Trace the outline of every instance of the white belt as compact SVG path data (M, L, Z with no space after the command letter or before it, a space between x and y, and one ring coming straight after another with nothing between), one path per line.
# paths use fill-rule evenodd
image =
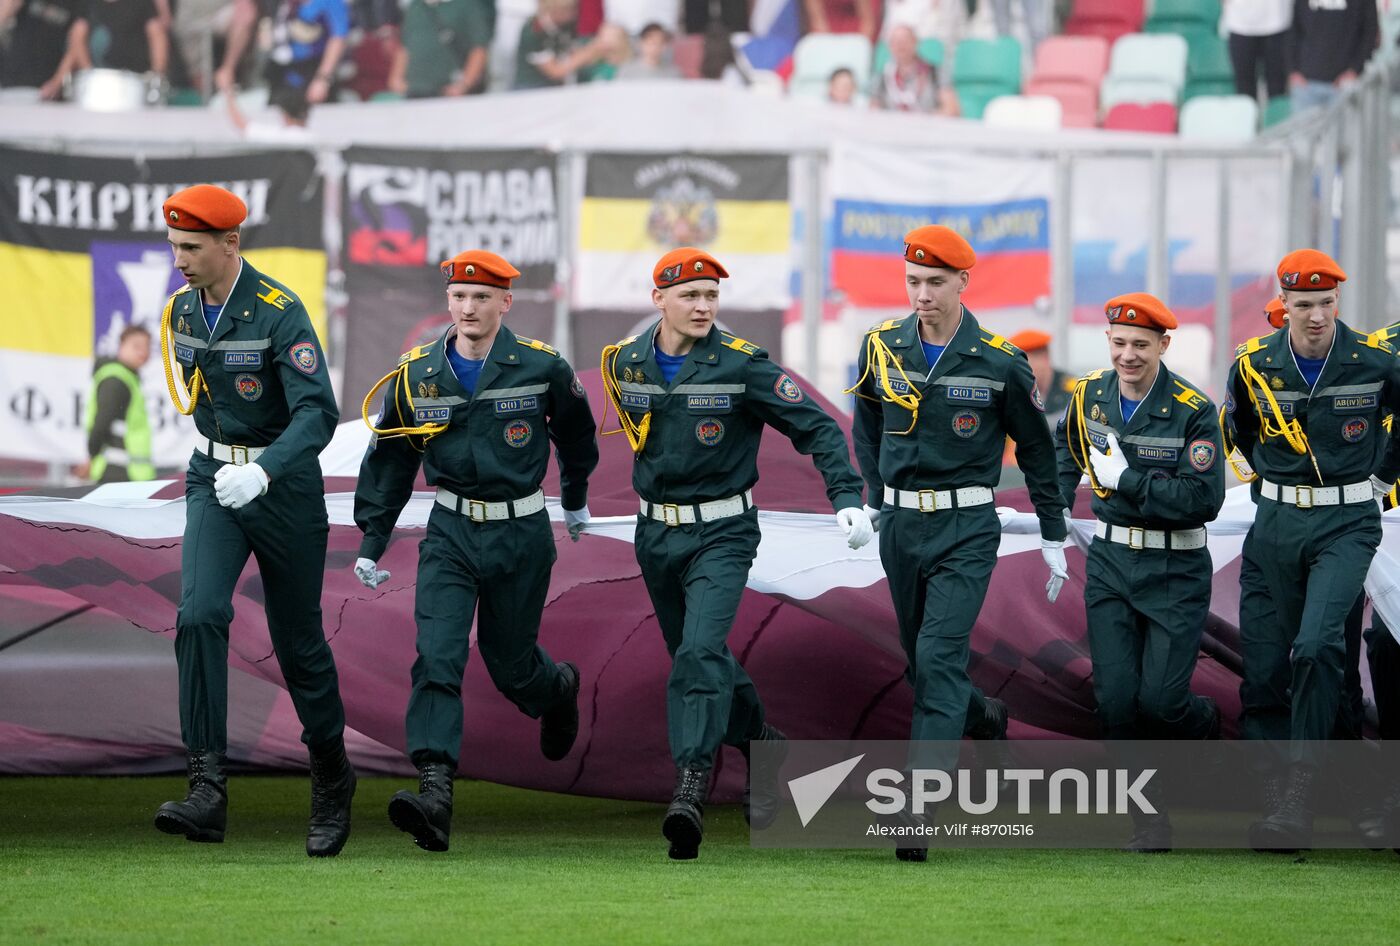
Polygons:
M705 523L742 514L753 507L751 491L747 489L744 493L723 499L695 504L659 504L640 499L640 514L662 522L669 526L690 525L699 522Z
M240 466L256 461L269 448L263 447L250 447L235 445L228 445L209 439L202 439L195 444L195 449L215 460Z
M1261 496L1266 499L1299 508L1358 504L1375 501L1371 484L1367 481L1337 486L1322 487L1281 485L1261 478Z
M440 486L436 492L435 501L446 508L475 522L498 521L524 517L539 512L545 508L545 498L542 489L519 500L491 502L469 499L462 497Z
M884 486L884 502L896 507L918 510L922 512L933 512L956 508L982 506L994 502L994 491L989 487L969 487L946 490L925 489L915 491L895 489L889 486Z
M1099 521L1095 527L1095 536L1119 544L1126 545L1133 549L1154 549L1159 550L1168 548L1168 540L1172 550L1194 550L1206 547L1206 529L1202 527L1194 529L1174 531L1157 530L1135 527L1112 525Z

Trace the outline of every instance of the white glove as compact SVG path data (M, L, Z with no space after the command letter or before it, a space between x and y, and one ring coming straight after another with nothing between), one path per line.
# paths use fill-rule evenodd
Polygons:
M371 589L377 588L377 585L388 580L390 576L390 571L377 569L377 563L373 560L361 557L356 560L354 567L355 574L362 584Z
M240 466L226 464L217 471L214 478L216 497L222 506L232 509L239 509L266 493L269 485L269 477L256 462Z
M853 550L858 550L868 543L873 536L874 528L869 516L862 509L854 507L847 507L836 513L836 519L838 524L846 534L849 548Z
M1373 492L1373 497L1384 512L1384 501L1391 491L1392 486L1373 474L1369 479Z
M1050 571L1051 576L1046 585L1046 595L1049 602L1054 603L1064 582L1068 577L1066 560L1063 548L1064 541L1041 539L1041 545L1042 557Z
M873 531L878 532L881 513L879 509L866 505L862 507L868 519L870 520Z
M1091 446L1090 463L1096 478L1101 485L1111 490L1118 489L1121 476L1128 468L1128 464L1114 434L1110 432L1107 436L1108 454L1100 452Z
M571 540L577 542L581 533L591 520L591 513L586 505L578 510L563 509L564 522Z
M1020 512L1012 507L994 507L998 518L1000 527L1004 529L1010 520Z

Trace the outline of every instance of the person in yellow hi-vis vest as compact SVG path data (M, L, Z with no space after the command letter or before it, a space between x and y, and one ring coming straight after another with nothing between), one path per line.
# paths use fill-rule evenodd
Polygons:
M156 473L152 458L152 433L140 381L140 370L150 358L151 338L149 330L139 325L130 325L121 331L116 358L98 363L87 402L85 420L89 461L74 470L79 476L97 483L153 480Z

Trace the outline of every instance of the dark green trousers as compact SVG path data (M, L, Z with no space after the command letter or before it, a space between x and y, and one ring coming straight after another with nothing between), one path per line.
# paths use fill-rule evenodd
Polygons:
M1381 536L1378 508L1370 503L1304 510L1260 499L1254 524L1245 539L1242 555L1241 625L1243 730L1246 739L1293 740L1288 756L1294 761L1320 762L1303 742L1325 740L1332 734L1341 701L1346 661L1345 630Z
M182 549L181 593L175 647L179 679L182 740L190 751L226 752L229 627L233 618L232 596L250 552L258 563L270 637L288 691L303 727L302 741L315 748L340 739L345 725L334 659L324 635L320 602L328 533L323 481L319 467L312 463L274 479L267 494L236 511L220 506L214 494L213 476L222 464L196 453L186 479L186 524Z
M997 555L1001 532L995 509L990 505L929 513L883 506L880 520L879 547L908 664L907 674L914 691L911 740L955 742L985 719L985 699L967 675L971 632L984 600ZM955 760L920 756L912 763L944 768Z
M752 680L726 645L760 539L756 509L712 522L670 527L649 517L639 517L635 538L637 559L673 664L667 685L667 713L669 744L676 765L710 768L721 744L740 745L758 733L764 722L764 708Z
M1212 722L1207 702L1189 691L1210 603L1212 566L1209 550L1137 550L1096 537L1086 558L1085 603L1094 685L1099 714L1107 739L1205 738Z
M528 716L536 719L565 695L565 680L537 638L556 552L550 519L545 511L517 519L477 523L435 504L419 552L415 609L418 655L412 669L412 688L406 716L407 748L415 765L444 761L455 766L459 757L463 729L462 682L468 658L473 612L477 622L477 645L494 686Z

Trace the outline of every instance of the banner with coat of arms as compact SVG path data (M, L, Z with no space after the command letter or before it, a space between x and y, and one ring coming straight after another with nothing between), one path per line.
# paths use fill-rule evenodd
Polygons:
M242 255L252 264L297 292L324 344L326 257L322 238L323 188L314 153L282 151L171 159L71 155L0 147L0 291L8 308L0 324L0 458L77 463L87 458L84 410L96 359L114 356L121 331L133 324L146 326L153 338L152 356L141 372L158 466L184 465L191 451L195 427L170 404L155 338L165 299L186 282L174 268L161 206L171 194L195 183L216 183L241 196L250 212L241 229Z
M649 309L653 267L660 256L678 246L697 246L715 255L730 273L720 293L723 309L783 309L791 303L791 262L792 222L789 201L789 158L784 155L697 154L593 154L589 155L578 229L578 264L575 271L574 302L580 308Z

